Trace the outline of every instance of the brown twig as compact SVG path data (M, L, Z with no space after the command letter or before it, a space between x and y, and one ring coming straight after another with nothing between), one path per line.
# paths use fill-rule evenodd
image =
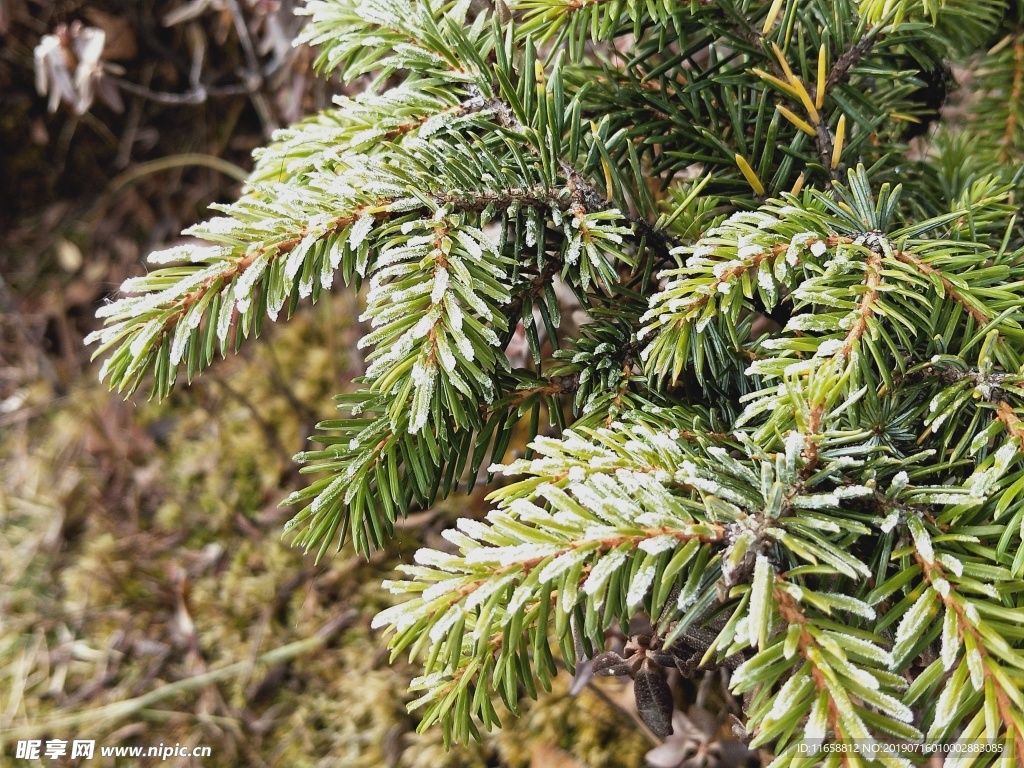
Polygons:
M839 56L829 73L825 85L826 93L845 79L850 69L858 63L869 53L877 40L878 27L867 29L865 36L849 47Z
M527 298L532 298L543 292L545 286L551 282L560 271L563 265L562 259L557 258L550 258L541 271L532 278L527 285L505 308L505 313L510 320L517 322L522 310L523 305Z
M192 306L206 294L218 280L222 285L226 285L239 276L261 256L272 252L271 259L279 259L291 252L307 234L305 225L301 231L286 239L249 253L238 259L226 262L224 270L217 275L208 278L187 294L174 302L177 306L164 318L161 330L154 339L154 347L159 347L165 335L171 331ZM364 212L381 207L381 201L361 206L346 215L339 216L328 229L328 232L337 232L354 223ZM372 213L378 219L386 214L380 212Z
M879 288L883 282L881 274L882 268L882 257L880 251L872 248L871 255L867 258L865 266L866 278L865 282L866 290L860 300L858 310L858 317L851 326L841 352L848 358L854 346L867 329L868 321L874 316L874 305L879 296Z
M845 79L850 69L855 65L871 50L876 40L875 29L869 29L863 37L844 51L835 62L826 79L823 90L826 93ZM822 167L827 172L832 183L839 181L838 167L833 167L832 160L835 139L829 126L822 120L815 124L815 144ZM815 101L821 101L822 96L814 92Z
M831 130L823 120L814 126L815 132L815 143L820 162L827 173L831 182L833 183L839 180L840 176L838 172L838 167L832 167L832 158L834 147L834 139L832 135Z
M893 250L893 252L897 259L905 263L913 266L926 276L938 276L946 294L960 303L973 318L982 326L986 325L989 321L989 317L983 312L972 305L956 288L943 272L931 266L910 252Z
M262 123L267 139L279 126L273 116L269 102L261 91L264 81L259 61L248 28L246 20L237 0L226 0L227 5L246 60L247 67L240 72L244 82L250 86L249 97Z

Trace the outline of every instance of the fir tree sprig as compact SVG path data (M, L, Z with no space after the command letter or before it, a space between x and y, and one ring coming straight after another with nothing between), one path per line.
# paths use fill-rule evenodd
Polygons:
M316 478L285 500L300 507L287 531L319 557L349 542L364 555L387 544L400 517L500 473L488 517L456 522L441 549L421 549L389 587L407 598L376 617L395 654L409 652L425 669L413 684L426 726L440 722L448 740L474 737L500 722L496 699L512 712L548 685L561 662L634 677L639 711L658 735L670 732L672 698L664 668L692 676L721 665L739 696L752 745L773 751L776 765L921 763L922 752L852 753L867 743L988 742L1003 752L971 752L978 765L1019 763L1024 752L1024 466L1024 282L1021 226L1021 16L1002 0L850 0L673 2L518 0L483 12L470 2L310 0L301 40L317 47L317 68L371 87L282 132L262 151L240 199L188 233L204 241L153 254L156 270L125 283L126 296L100 310L106 326L94 335L110 385L130 394L149 377L159 398L275 319L340 283L365 291L367 373L299 458ZM980 105L961 120L945 119L927 84L948 82L952 66L972 68ZM603 653L606 634L647 616L654 634L630 637L626 656ZM508 457L515 434L529 441L523 458ZM804 747L828 743L848 748L824 757ZM587 322L562 323L565 309ZM506 353L522 337L525 355Z

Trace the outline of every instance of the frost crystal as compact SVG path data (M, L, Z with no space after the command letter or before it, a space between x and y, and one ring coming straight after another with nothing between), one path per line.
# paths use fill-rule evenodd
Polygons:
M420 548L414 555L414 560L417 564L430 567L449 572L457 572L459 568L458 560L453 555L429 548Z
M571 240L566 251L565 262L570 265L574 265L578 262L582 246L582 239L577 233Z
M438 354L443 368L449 372L454 372L458 365L458 362L449 344L445 334L438 334L436 338L436 345Z
M963 563L957 558L948 554L939 554L936 559L945 566L953 573L957 576L961 576L963 573Z
M226 253L226 249L218 246L208 246L204 247L186 244L150 253L146 260L150 263L156 265L163 265L176 262L187 261L197 263L222 256ZM236 224L232 218L228 220Z
M790 678L782 687L777 694L768 718L773 722L782 719L795 706L799 704L814 687L813 683L807 675L798 675Z
M525 242L528 248L536 245L537 241L537 222L531 215L526 222L526 227Z
M897 644L905 641L912 636L920 635L924 630L926 622L929 621L934 601L934 592L926 590L924 594L906 611L897 628L896 635Z
M807 742L815 743L821 741L825 738L828 725L828 697L826 693L818 696L813 705L804 730L804 737Z
M568 571L578 563L590 556L591 550L583 549L571 551L561 555L553 560L541 570L537 578L539 584L545 584L552 581Z
M400 604L387 609L377 614L371 621L371 628L376 629L384 628L390 626L394 626L397 631L413 625L418 619L417 613L412 611L409 604Z
M463 614L463 609L461 605L457 604L451 606L447 612L431 627L429 635L430 639L433 643L437 643L441 642L449 631Z
M898 509L894 509L883 519L879 526L880 530L884 533L890 532L899 523L900 517L900 513Z
M349 234L349 247L355 250L363 243L370 231L374 223L374 217L372 214L364 213L354 223L351 227Z
M172 342L169 354L169 358L171 365L178 365L181 360L188 342L191 336L189 324L184 323L180 323L176 329ZM190 313L198 318L202 316L194 312Z
M503 578L493 578L478 586L466 600L463 607L466 612L474 611L477 607L483 604L496 593L505 588L510 581L510 577ZM450 585L447 590L450 591ZM442 581L439 586L444 583Z
M771 592L771 587L774 575L774 570L765 555L758 554L756 558L750 602L747 618L748 642L750 646L757 647L762 629L766 629L764 622L768 619L767 612L770 606Z
M160 331L162 326L160 322L151 321L145 325L145 330L134 339L131 344L129 350L133 357L139 357L144 353Z
M668 535L663 535L642 541L639 545L639 549L651 555L656 555L674 548L679 542L674 536Z
M919 521L914 520L910 527L918 553L926 563L930 563L934 562L934 553L930 536Z
M814 357L831 357L840 353L845 348L845 342L841 339L825 339L818 347Z
M412 368L412 377L415 387L408 431L413 434L417 433L426 423L430 415L434 389L437 376L437 366L429 365L418 359Z
M287 257L284 271L286 279L290 281L294 279L303 266L306 256L317 239L312 234L308 234L302 239L298 245L293 248Z
M642 568L634 575L627 592L626 601L626 606L631 609L639 607L647 594L658 570L653 564Z
M440 303L448 287L449 281L449 273L447 269L440 267L434 271L434 280L430 298L431 301L434 305Z
M524 544L501 547L489 547L476 550L467 554L464 561L470 565L491 565L506 566L538 558L542 559L557 554L563 550L560 546L548 544Z
M985 677L983 660L978 648L973 646L968 649L965 657L969 672L970 679L975 690L979 691L983 690Z

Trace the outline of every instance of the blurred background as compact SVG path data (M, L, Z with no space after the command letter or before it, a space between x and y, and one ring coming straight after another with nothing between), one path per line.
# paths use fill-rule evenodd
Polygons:
M288 0L0 0L0 765L377 766L551 766L712 766L720 764L713 722L677 715L677 734L658 750L635 716L630 694L616 679L596 685L561 675L553 692L528 705L523 717L476 745L443 751L439 730L415 735L416 717L404 711L414 666L390 659L368 622L391 598L379 585L395 566L457 517L484 514L482 494L455 500L411 517L390 549L365 561L344 550L317 564L280 537L290 513L277 502L304 482L292 460L318 421L333 415L332 399L362 368L356 352L358 297L341 291L279 326L161 404L109 394L99 382L82 338L96 327L95 312L126 277L144 272L147 252L181 242L179 231L205 216L208 205L236 196L256 148L275 130L329 104L340 85L313 76L310 51L289 45L301 22ZM18 759L15 743L28 739L95 739L94 759ZM210 746L210 758L100 758L98 746L160 745Z

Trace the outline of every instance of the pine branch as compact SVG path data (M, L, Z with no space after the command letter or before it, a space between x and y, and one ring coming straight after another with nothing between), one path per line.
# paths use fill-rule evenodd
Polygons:
M826 93L847 79L851 69L856 66L869 54L876 43L883 28L879 26L867 27L861 37L855 42L844 50L834 63L827 76L824 89Z
M926 276L935 276L939 279L946 294L961 304L964 308L976 321L981 328L989 322L989 316L980 308L968 300L966 296L956 288L951 280L939 270L924 262L912 253L895 249L893 252L897 259L906 263L911 264Z
M897 654L903 637L905 647L932 617L923 610L935 603L943 607L941 654L937 662L947 671L957 666L956 672L943 684L927 738L938 738L951 732L965 714L959 707L970 694L968 686L984 696L986 708L998 713L998 718L985 717L982 728L962 735L964 739L983 736L991 742L998 740L1001 732L1005 732L1017 754L1024 744L1024 724L1019 713L1022 694L1003 668L1004 663L1016 668L1017 677L1024 668L1024 658L1001 637L1007 627L998 623L1006 618L1001 611L988 609L984 601L968 596L964 590L976 591L978 585L968 577L971 562L961 554L942 552L923 524L912 516L908 519L914 542L913 558L928 589L905 615L897 632ZM1016 458L1014 450L1004 460L1005 464ZM920 696L920 689L913 695Z
M842 354L847 357L851 356L855 346L868 328L871 319L875 313L875 304L879 297L879 291L883 283L882 272L882 251L880 246L873 242L869 241L868 246L872 252L865 261L865 290L860 299L856 318L851 325L842 346Z
M425 692L412 706L428 706L425 722L443 720L447 737L463 738L470 725L455 714L466 707L488 728L497 718L486 697L476 692L490 680L508 708L517 711L517 685L522 682L532 687L531 674L523 678L521 664L528 664L544 684L554 669L548 638L548 622L553 619L557 635L564 638L571 615L582 622L583 608L591 618L580 624L586 646L602 636L608 624L649 597L654 569L681 568L696 555L700 545L721 539L722 528L693 519L650 473L634 470L616 477L603 471L583 480L560 481L540 489L558 515L517 496L507 496L500 512L491 513L487 524L464 520L448 536L460 548L457 555L422 549L417 555L418 565L404 569L432 587L423 592L412 582L391 583L393 590L421 594L382 613L373 622L395 629L392 645L397 651L407 646L426 655L425 675L413 684ZM618 576L638 550L645 562L627 584ZM624 506L617 511L599 500L602 494L614 490ZM645 489L644 502L627 501L625 487ZM576 656L563 639L560 643L566 664L572 668ZM525 655L532 650L532 663Z
M895 698L878 690L877 677L869 671L872 665L877 675L891 663L891 656L877 646L861 640L850 648L854 655L871 659L874 665L844 663L836 653L835 644L851 643L852 639L839 636L827 643L821 641L819 632L792 594L795 590L781 577L776 577L776 584L772 589L772 596L782 621L788 626L784 651L792 649L804 658L804 663L796 674L789 678L767 717L761 720L762 733L757 736L754 743L762 742L766 734L773 734L777 729L772 727L795 709L807 713L807 721L803 728L802 738L811 745L819 744L832 734L836 742L843 744L872 741L872 731L865 722L863 714L867 702L855 704L848 693L851 687L859 693L871 691L867 698L870 703L896 716L887 715L884 724L904 738L918 740L923 736L908 724L912 716L910 710ZM854 756L844 752L843 765L854 765ZM742 690L744 685L741 668L737 689ZM875 680L874 684L865 686L866 680Z
M1019 120L1024 55L1018 19L1001 0L632 3L520 0L491 14L468 2L311 0L302 40L317 45L317 67L370 88L277 135L262 151L241 199L189 233L206 241L153 254L157 269L124 284L127 296L100 310L107 326L95 335L110 385L131 393L151 371L156 395L165 396L181 371L188 379L263 326L340 282L366 290L366 376L298 458L316 478L285 501L301 507L286 529L318 557L349 542L362 554L389 544L399 518L500 472L486 520L461 520L445 534L448 550L423 549L388 587L409 599L377 616L394 653L407 652L425 668L414 684L426 726L440 721L447 741L471 739L499 722L495 696L512 712L586 655L596 671L633 676L642 720L660 737L670 733L674 703L667 668L689 677L726 665L755 746L771 751L776 765L821 763L800 744L988 740L1011 762L1024 754L1024 467L1024 284ZM953 66L973 66L981 105L954 125L921 83ZM602 652L613 625L624 631L639 613L652 617L653 631L630 634L624 654ZM561 324L557 280L576 295L587 322ZM521 327L533 361L519 364L504 351ZM907 149L908 124L922 118L941 124ZM505 458L525 430L525 457ZM866 763L849 750L832 762Z
M1005 675L998 672L998 662L990 658L986 646L990 643L981 632L977 609L970 611L972 604L947 587L950 582L941 564L926 561L919 551L914 554L927 582L938 594L946 610L956 617L952 623L957 634L957 645L968 648L967 654L977 654L964 663L974 686L984 688L987 697L990 691L994 691L994 699L999 716L999 722L1010 733L1016 754L1024 754L1024 726L1021 722L1019 702L1021 698L1019 690L1012 685L1007 688ZM976 680L980 671L981 685Z
M585 213L596 213L609 210L611 205L580 172L564 159L557 158L559 169L566 180L567 188L574 205L579 206ZM632 224L637 233L650 241L661 257L668 258L672 248L677 246L669 235L658 231L648 222L639 217L625 216L626 220ZM515 116L510 106L501 99L494 98L482 101L481 108L492 110L500 126L521 135L526 135L526 128Z

